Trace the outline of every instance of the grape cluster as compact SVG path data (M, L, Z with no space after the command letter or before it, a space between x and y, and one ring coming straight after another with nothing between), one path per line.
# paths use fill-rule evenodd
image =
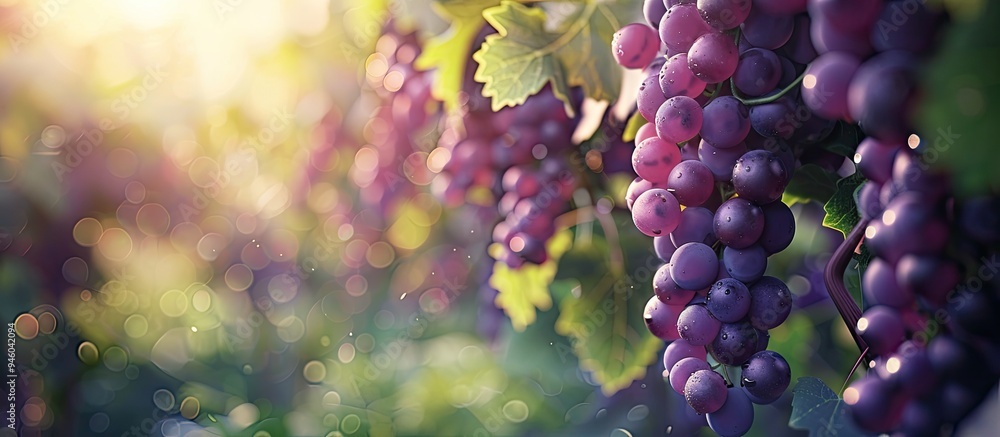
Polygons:
M576 185L576 177L570 165L570 152L575 148L571 138L580 119L568 115L565 104L547 86L520 105L492 111L489 99L482 96L482 85L471 78L477 64L470 60L464 84L460 114L450 119L438 146L448 158L441 172L434 180L431 188L450 206L471 203L495 205L502 219L493 229L493 241L501 247L497 259L515 269L525 262L539 264L547 260L546 243L555 233L555 218L569 209L569 202ZM583 98L578 89L571 95L577 115ZM480 44L487 35L484 31L477 40Z
M769 256L785 249L794 237L795 223L792 211L780 200L796 166L810 155L794 156L791 145L809 145L830 136L835 122L805 107L798 87L807 64L817 56L809 39L809 23L804 2L757 1L737 0L664 1L646 0L644 14L650 25L631 24L620 29L613 45L614 55L625 68L643 68L646 75L639 88L636 109L649 122L638 130L632 163L637 176L625 195L637 229L652 237L657 255L665 262L653 277L654 297L647 303L645 318L651 333L669 342L663 359L670 384L706 422L711 429L725 437L745 434L753 423L753 403L768 404L778 399L788 387L791 375L787 362L777 353L767 350L768 331L780 325L789 316L793 296L779 278L764 276ZM721 366L741 366L740 382L728 381L708 364L709 355Z

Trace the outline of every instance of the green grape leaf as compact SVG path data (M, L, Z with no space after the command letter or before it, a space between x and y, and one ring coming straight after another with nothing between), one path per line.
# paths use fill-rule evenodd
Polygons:
M966 2L960 9L967 9L956 15L956 22L943 31L943 39L922 77L922 103L918 109L916 126L921 139L918 150L922 150L924 164L950 171L958 195L975 195L1000 189L1000 172L996 171L995 122L1000 116L1000 83L996 80L994 72L1000 69L1000 36L995 27L1000 18L1000 2ZM956 8L957 1L948 1L947 6Z
M634 226L630 232L626 227L632 223L623 220L620 228L622 245L627 251L624 255L624 269L615 266L614 251L601 235L594 234L589 242L578 244L561 259L559 272L552 286L553 295L559 300L560 315L556 322L556 332L569 338L573 352L579 359L581 368L591 373L607 396L629 386L635 380L645 375L646 368L656 360L657 351L662 347L662 341L649 333L642 316L648 297L652 295L650 281L637 278L650 278L659 262L651 252L649 238L635 238Z
M825 215L822 224L826 227L840 231L846 237L853 229L857 224L860 218L857 206L856 193L860 186L865 182L865 178L858 172L839 180L836 184L836 190L830 199L825 203L824 207Z
M552 304L549 286L556 274L559 259L570 246L572 237L570 231L565 231L556 234L547 244L549 259L541 265L526 263L517 269L512 269L502 262L495 262L493 273L490 278L490 285L499 292L495 300L497 307L502 308L511 320L513 327L518 331L522 331L536 319L536 310L548 310Z
M647 124L647 122L637 110L628 120L622 135L622 140L626 142L630 142L634 140L638 131L643 125Z
M855 436L865 436L872 435L859 430L851 418L847 414L846 405L842 399L820 379L813 377L804 377L798 379L793 391L792 410L789 422L789 427L809 431L810 437Z
M449 29L443 33L427 40L420 55L415 62L415 67L422 70L435 70L432 87L433 97L444 102L447 109L452 110L459 106L459 97L465 75L465 71L475 38L486 22L482 11L500 4L500 0L439 0L432 5L436 12L450 23Z
M836 193L837 175L814 164L806 164L795 171L786 189L782 199L786 204L805 203L811 201L817 201L825 204Z
M483 14L486 19L499 33L487 37L483 45L472 57L478 64L474 79L484 84L483 95L491 98L493 110L524 103L528 97L550 84L554 95L565 103L567 113L574 114L569 97L569 88L578 86L582 87L586 95L597 100L613 101L618 95L622 72L615 65L611 52L610 43L614 33L621 25L616 17L624 16L619 9L625 1L616 4L591 1L582 4L576 12L561 22L556 31L547 30L547 14L540 8L526 6L505 0L500 6L487 9Z

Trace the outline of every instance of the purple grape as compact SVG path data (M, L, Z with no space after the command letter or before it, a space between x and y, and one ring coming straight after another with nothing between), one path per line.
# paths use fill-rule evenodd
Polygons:
M866 342L873 353L877 355L885 355L894 351L904 340L904 326L903 321L898 312L886 306L877 305L865 311L855 327L857 332Z
M895 50L903 50L915 53L922 53L929 49L935 35L936 28L942 20L941 14L931 11L924 3L902 0L886 2L876 23L871 30L871 42L875 49L880 52Z
M735 249L731 247L726 247L723 252L723 261L730 276L745 283L750 283L756 281L762 277L767 267L767 259L768 253L759 245L753 245L749 247L741 249Z
M633 204L632 213L633 221L640 232L652 237L663 235L667 235L675 229L680 219L680 206L672 194L663 189L653 188L640 195Z
M656 255L664 262L669 262L671 256L676 249L668 236L653 237L653 244Z
M860 30L846 31L838 28L824 17L814 16L810 28L811 39L818 54L822 54L833 52L839 52L855 56L862 59L868 57L873 51L869 37L869 32L867 28Z
M814 112L820 116L829 119L850 119L847 100L848 96L848 89L852 78L860 65L860 61L855 57L849 54L838 52L829 52L820 56L807 67L802 84L802 98L805 104Z
M911 341L902 343L895 354L888 359L884 368L887 374L883 378L895 381L900 388L912 396L922 396L930 393L934 390L938 380L926 350Z
M751 126L755 132L764 137L773 137L790 138L794 132L796 123L798 123L796 114L797 108L795 102L786 96L772 102L754 106L749 109L749 118Z
M764 224L764 218L762 210L744 198L732 198L721 205L715 215L713 223L716 237L724 244L735 249L741 249L749 247L758 241L763 232Z
M701 370L712 370L706 360L693 357L688 357L680 360L669 369L668 376L669 383L672 389L679 394L683 395L685 386L688 379L695 372Z
M884 184L892 175L893 164L897 153L900 149L901 145L897 143L888 143L880 141L872 137L866 137L858 146L854 159L859 171L868 179L878 184Z
M646 22L655 28L658 28L660 21L668 8L662 0L644 0L643 7L643 15L646 20Z
M749 311L751 304L751 296L747 287L741 282L733 278L727 278L716 281L710 288L706 298L707 308L719 321L726 323L734 323L744 318Z
M873 181L866 181L859 190L857 198L858 211L861 218L867 220L878 216L882 211L882 206L879 199L879 192L882 186Z
M690 207L702 205L715 193L715 182L713 173L703 162L696 160L686 160L677 164L671 172L667 181L667 189L673 193L680 204Z
M682 162L690 160L698 160L698 147L700 143L700 137L697 136L684 143L681 147Z
M757 333L757 344L755 349L755 353L763 351L767 349L769 342L770 337L769 332L764 330L760 330L755 328Z
M733 83L738 90L745 95L753 97L761 96L770 92L776 88L781 78L782 68L779 57L769 50L758 48L752 48L741 53L738 65L733 77Z
M684 391L684 395L687 402L694 410L700 414L710 413L718 410L725 403L727 396L727 389L725 381L721 375L711 370L698 370L689 377L685 384Z
M766 331L775 328L783 323L790 313L792 304L792 295L787 286L779 279L769 276L765 276L749 287L749 292L751 296L751 303L749 311L750 322L756 329Z
M862 428L871 432L882 433L891 431L900 420L905 402L900 393L895 391L893 386L887 382L875 376L869 376L851 384L849 388L844 391L844 400L855 422Z
M687 53L696 39L715 30L705 22L696 6L692 4L679 4L670 7L663 16L658 27L661 41L666 45L669 50L675 53Z
M872 25L880 12L882 5L882 1L864 0L809 0L808 7L810 17L820 17L829 21L831 25L844 31L867 31Z
M897 283L895 270L887 262L881 259L875 258L870 263L864 273L862 284L862 290L866 300L874 304L884 305L899 309L911 307L915 300L914 294L901 288Z
M673 169L681 160L679 148L674 144L655 136L642 141L634 150L632 156L632 166L638 176L655 184L665 185Z
M661 89L666 97L683 96L694 98L700 96L705 89L706 83L694 75L688 66L688 59L686 53L680 53L669 58L664 64L658 77Z
M737 366L747 361L756 351L758 339L756 330L747 322L739 322L737 323L725 323L720 327L720 331L716 338L708 347L709 351L718 362L723 364Z
M760 205L768 204L780 199L789 180L789 174L784 165L773 153L763 150L754 150L748 152L738 159L734 166L732 177L734 188L740 197Z
M809 64L817 55L810 36L810 18L806 15L795 16L793 32L789 40L780 50L792 61L799 64Z
M640 84L637 96L637 107L640 115L649 122L653 122L656 120L657 112L667 99L660 88L659 83L658 74L648 74Z
M794 237L795 231L795 223L794 216L790 208L782 202L775 201L761 207L764 217L764 228L758 243L762 248L770 254L774 254L780 252L789 246Z
M636 135L634 140L634 144L637 145L646 139L651 138L656 136L655 125L654 123L645 123L637 130Z
M954 262L935 255L918 255L908 254L899 259L895 270L897 283L901 289L907 292L921 296L934 307L940 307L946 304L947 295L959 284L961 278L959 269Z
M691 357L699 359L703 361L707 360L707 353L705 348L701 346L694 346L682 339L678 339L669 343L664 351L663 358L664 367L668 372L678 362L684 358Z
M709 427L721 437L740 437L747 433L750 429L754 420L754 410L750 399L745 392L737 387L728 388L728 393L726 401L717 411L706 414L706 416Z
M719 30L726 30L735 28L744 22L749 14L751 9L751 0L697 0L697 6L706 22L711 26Z
M654 275L653 282L654 295L661 300L664 304L671 305L687 305L695 295L695 291L688 290L681 287L674 281L670 273L670 264L663 264Z
M644 319L648 329L655 336L666 341L676 340L680 338L676 328L677 323L677 319L684 306L673 306L665 304L654 295L647 303L644 312Z
M786 360L777 352L765 350L752 355L748 361L742 365L741 384L752 402L759 404L770 404L777 400L788 387L791 379L791 370Z
M702 107L692 98L685 96L675 96L665 101L656 112L655 120L657 135L664 140L675 143L679 143L690 140L696 136L701 128L703 120Z
M703 121L700 133L702 139L717 148L722 149L732 148L742 143L751 129L749 118L749 111L747 107L731 96L724 96L713 99L703 110Z
M698 346L703 346L712 342L715 338L720 328L721 324L716 318L712 316L708 309L702 305L688 305L681 313L678 319L677 326L678 331L682 339L687 340L690 344Z
M909 122L910 113L917 86L912 56L898 51L881 53L863 63L856 72L848 90L848 103L851 119L856 120L866 133L879 139L888 141L905 139L912 131Z
M671 258L670 269L671 277L680 287L690 290L699 290L710 286L717 274L718 264L718 259L714 251L707 244L693 242L684 244L675 251Z
M640 195L653 188L667 188L665 187L640 178L635 178L630 184L626 192L626 203L629 210L631 210L635 201ZM503 213L502 208L500 213ZM507 194L503 197L506 198Z
M624 26L615 33L612 40L612 52L615 59L621 66L631 69L640 69L646 67L656 56L660 48L660 43L657 32L654 28L640 23L633 23Z
M713 146L706 141L702 140L699 145L698 153L700 161L706 165L711 171L716 181L723 182L731 182L733 169L736 162L747 150L745 144L738 144L737 146L726 149L720 149Z
M943 218L939 216L935 210L923 200L923 196L913 191L897 194L890 202L879 220L874 221L866 231L868 246L872 253L892 264L896 263L905 254L927 255L940 253L946 246L948 239L948 227Z
M714 214L706 208L696 207L690 207L685 209L681 213L681 220L677 227L670 235L671 242L678 248L685 244L694 242L708 245L712 245L716 240L713 229L712 222Z
M707 83L720 83L732 76L737 67L739 59L739 53L732 37L720 32L709 32L696 39L688 52L688 65L695 76Z
M794 21L792 16L787 14L771 14L758 8L753 8L741 27L741 34L752 46L768 50L775 50L786 44L791 37L794 27Z

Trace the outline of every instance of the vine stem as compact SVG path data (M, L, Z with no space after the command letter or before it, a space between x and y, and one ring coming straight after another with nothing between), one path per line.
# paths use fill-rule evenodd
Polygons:
M733 80L731 76L730 80L730 85L733 97L748 107L770 103L774 102L785 95L800 84L804 78L805 74L804 72L792 82L776 94L770 96L753 99L747 99L740 95L738 91L732 82Z
M868 354L869 350L867 347L861 354L855 364L846 378L844 383L840 391L841 397L843 396L843 392L847 387L853 375L858 368L865 359Z
M824 281L828 291L858 348L862 353L862 358L866 357L869 351L868 344L854 331L861 316L861 311L846 288L843 281L843 274L849 263L853 252L861 241L868 224L869 220L865 219L859 221L845 239L836 249L830 259L824 271Z

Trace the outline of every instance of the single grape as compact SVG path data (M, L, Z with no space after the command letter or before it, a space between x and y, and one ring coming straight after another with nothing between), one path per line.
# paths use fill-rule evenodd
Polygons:
M654 252L663 262L669 262L671 256L676 249L668 236L653 237Z
M792 295L786 284L776 277L765 276L749 287L751 302L749 313L751 323L756 329L766 331L775 328L783 323L790 313L792 305Z
M680 287L691 290L700 290L711 285L716 276L718 267L718 259L716 254L707 244L692 242L678 247L671 258L670 269L671 276Z
M871 223L866 231L867 245L874 255L894 264L905 254L929 255L939 253L944 250L948 240L948 227L945 221L933 207L924 201L924 196L914 191L896 194L878 220Z
M680 337L676 329L677 319L683 307L667 305L654 296L647 302L644 312L644 319L649 330L654 336L667 341L680 339Z
M751 0L697 0L697 6L706 22L711 26L719 30L727 30L737 27L745 21L751 10Z
M938 379L925 348L918 346L913 341L908 341L900 345L896 352L885 362L883 378L895 382L900 389L913 396L922 396L930 393L935 389Z
M684 358L693 357L705 361L707 358L707 353L705 348L701 346L694 346L682 339L671 341L664 350L663 359L664 368L669 372L676 363Z
M786 44L781 48L781 52L792 61L799 64L807 64L817 57L817 53L812 42L810 34L810 27L811 21L808 15L799 15L795 17L793 33Z
M796 104L791 98L784 96L772 102L754 106L749 109L749 118L751 126L755 132L764 137L771 137L790 138L794 132L798 121ZM802 109L808 109L803 106Z
M789 173L782 162L773 153L763 150L754 150L746 153L736 161L733 171L732 180L735 189L740 197L760 205L768 204L780 199L789 180Z
M742 365L741 384L752 402L759 404L770 404L777 400L788 387L791 379L791 372L787 361L777 352L765 350L754 354L747 362Z
M640 177L655 184L665 185L673 169L681 160L680 151L676 144L670 143L658 137L654 136L643 141L634 149L632 156L632 164L636 174Z
M821 17L830 21L831 25L844 31L862 31L867 32L877 18L882 6L882 2L869 0L809 0L808 7L810 17Z
M667 189L673 193L680 204L690 207L694 207L704 204L715 192L715 182L713 173L703 162L696 160L686 160L677 164L671 172L667 181Z
M868 57L873 51L867 28L866 29L846 31L837 27L824 17L817 16L812 19L810 32L812 41L817 52L822 55L827 53L838 52L855 56L861 59Z
M753 3L754 7L771 14L775 14L794 15L806 11L807 7L807 0L754 0Z
M656 113L655 119L657 135L664 140L675 143L679 143L690 140L696 136L701 128L703 120L702 107L692 98L685 96L675 96L665 101L659 108Z
M739 52L731 36L718 32L709 32L696 39L688 52L688 65L695 76L707 83L720 83L732 76L737 67L739 59Z
M788 14L772 14L757 8L752 8L746 19L741 25L741 34L752 46L768 50L775 50L786 44L791 37L794 27L793 16Z
M723 252L723 262L726 266L727 270L731 277L745 283L751 283L761 278L767 266L767 259L768 253L759 245L753 245L749 247L741 249L735 249L731 247L726 247Z
M719 320L726 323L734 323L744 318L749 311L751 304L751 296L749 290L743 283L736 279L731 278L717 280L710 288L706 299L707 303L707 309Z
M680 53L669 58L664 64L658 77L661 89L666 97L683 96L694 98L700 96L705 89L706 83L694 75L688 66L687 53Z
M903 321L898 312L886 306L877 305L865 311L855 327L856 331L865 341L873 353L879 355L883 355L893 352L904 340L904 328Z
M712 342L718 334L721 324L709 311L704 305L688 305L681 313L678 319L677 328L681 338L687 340L690 344L698 346L703 346Z
M668 371L668 381L672 389L679 394L683 395L686 383L690 376L697 371L702 370L712 370L706 360L693 357L688 357L680 360Z
M685 384L684 391L684 395L687 402L694 410L700 414L704 414L716 411L725 403L727 396L727 389L725 381L721 375L711 370L698 370L689 377Z
M745 362L755 353L758 341L757 332L748 322L740 322L736 323L723 323L718 334L715 339L708 347L709 351L718 362L723 364L737 366Z
M663 235L667 235L675 229L680 219L680 206L672 194L663 189L655 188L646 191L637 198L633 205L632 212L633 221L640 232L652 237Z
M738 65L733 77L733 83L740 92L747 96L756 97L769 93L776 88L781 77L782 67L778 56L769 50L758 48L752 48L741 53Z
M848 92L848 107L852 119L857 121L866 133L881 140L890 141L898 141L905 140L912 130L909 124L910 113L917 86L915 63L911 55L897 51L881 53L866 61L859 67L852 80Z
M768 331L764 330L760 330L755 328L757 335L758 340L754 352L759 352L767 350L769 342L770 336Z
M871 432L882 433L891 431L899 422L906 399L899 393L894 391L893 385L873 375L854 382L844 392L843 398L855 422L862 428Z
M670 7L663 16L658 27L661 41L667 46L668 50L678 54L688 52L695 40L707 33L714 32L714 29L705 22L696 6L692 4L679 4Z
M892 266L882 259L873 258L864 273L862 284L862 290L866 300L871 303L888 306L899 309L909 308L915 302L915 295L907 290L903 290L897 283L896 273Z
M643 7L643 15L647 23L655 28L658 28L661 19L666 12L667 8L663 0L644 0Z
M871 42L875 49L880 52L895 50L903 50L915 53L922 53L929 49L935 35L936 28L943 21L940 13L932 11L922 2L908 2L904 0L896 0L885 3L878 20L871 30ZM881 23L893 23L889 26L881 25ZM905 16L903 20L898 19Z
M715 147L706 141L702 140L699 145L698 155L700 160L711 170L716 181L723 182L731 182L733 169L736 162L747 150L746 145L742 143L727 149L720 149Z
M722 437L740 437L747 433L750 429L754 420L754 409L750 399L747 394L737 387L728 388L728 393L726 401L717 411L706 414L708 424L711 429Z
M658 74L648 74L640 84L636 100L637 104L637 108L641 116L649 122L655 122L659 108L666 102L667 98L663 93L659 85Z
M857 193L857 197L856 202L858 206L858 211L861 218L867 220L879 216L883 209L879 199L879 193L881 189L881 185L873 181L869 180L864 183Z
M867 137L858 146L856 153L854 157L854 161L858 166L859 171L868 179L878 184L884 183L892 177L893 164L896 156L902 146L897 143L890 143L882 142L872 137Z
M706 208L696 207L690 207L685 209L681 213L681 220L677 227L670 235L671 242L677 247L693 242L711 245L716 241L713 230L712 221L714 214Z
M675 282L670 273L670 264L663 264L654 275L653 282L653 289L656 296L664 303L668 305L684 305L691 301L695 294L695 291L688 290L681 287Z
M850 119L848 107L848 91L851 80L860 65L859 59L851 54L839 52L828 52L818 57L807 67L802 83L802 98L806 106L821 117L829 119Z
M645 123L637 130L636 135L634 140L634 144L637 145L646 139L651 138L656 136L655 125L654 123Z
M900 258L895 269L897 284L906 292L921 296L930 304L935 307L945 306L948 294L959 284L961 278L959 268L954 262L935 255L919 255L909 254Z
M764 216L760 208L745 199L733 198L722 204L717 211L713 220L715 235L724 244L735 249L741 249L749 247L756 243L762 234L764 226Z
M774 254L780 252L789 246L794 237L795 231L795 223L794 216L790 208L782 202L778 201L761 206L764 218L764 228L758 243L762 248L770 254Z
M726 149L734 147L742 143L751 129L748 108L732 96L723 96L713 99L703 110L703 121L700 132L701 138L717 148Z
M660 43L657 32L654 28L640 23L633 23L624 26L615 33L612 40L612 52L615 59L621 66L631 69L640 69L648 65L658 53L660 47Z
M640 178L635 178L630 184L626 192L626 204L629 210L631 210L635 201L640 195L653 188L667 188L665 187ZM505 193L504 199L501 199L501 204L507 196ZM501 214L504 214L503 209L501 209ZM516 195L512 198L517 199Z

